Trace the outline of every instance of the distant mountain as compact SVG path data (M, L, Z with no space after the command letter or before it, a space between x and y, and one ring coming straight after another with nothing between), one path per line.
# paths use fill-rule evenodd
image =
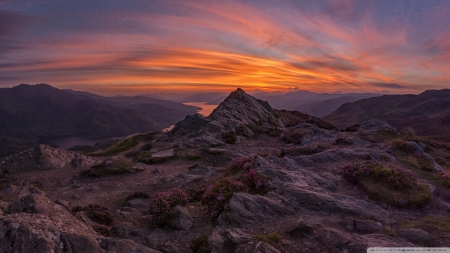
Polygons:
M30 85L22 84L12 88L0 88L0 135L18 138L76 136L90 138L96 138L112 136L122 136L137 132L144 132L152 130L160 130L183 119L185 115L195 113L198 108L177 103L143 97L104 97L89 93L61 90L45 84Z
M431 137L450 141L450 89L442 90L428 90L418 95L386 95L378 97L364 99L351 103L343 104L334 112L323 118L341 128L373 118L386 121L401 130L409 127L413 128L418 135Z

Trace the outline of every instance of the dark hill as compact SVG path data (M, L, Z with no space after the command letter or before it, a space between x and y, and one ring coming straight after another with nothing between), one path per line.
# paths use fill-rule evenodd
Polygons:
M347 103L342 105L334 112L323 118L341 128L354 124L359 124L370 118L375 118L390 123L400 130L404 130L408 127L413 128L418 135L427 136L439 139L450 140L450 89L442 90L429 90L417 95L386 95L378 97L364 99L351 103Z
M144 132L152 130L160 130L171 125L184 118L185 115L195 113L197 108L177 103L140 97L116 97L108 98L86 93L71 92L58 89L46 84L29 85L23 84L12 88L0 88L0 135L18 138L74 136L90 138L96 138L112 136L122 136L137 132Z

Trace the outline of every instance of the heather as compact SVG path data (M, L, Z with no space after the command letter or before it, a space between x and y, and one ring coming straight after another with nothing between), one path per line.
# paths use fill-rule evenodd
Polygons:
M371 198L386 202L392 205L401 207L410 206L421 206L427 202L431 197L431 193L426 185L419 184L412 174L400 168L388 168L375 162L363 162L361 163L353 163L342 167L343 177L349 182L360 186Z
M152 215L152 220L153 224L160 225L164 224L173 216L174 208L178 205L183 206L189 201L189 197L187 193L183 190L176 188L166 192L161 192L157 193L150 197L149 213Z
M210 217L217 217L222 212L229 208L228 204L234 192L245 191L247 187L243 183L237 180L230 178L223 178L208 187L207 187L201 199L201 203L206 206L206 210Z

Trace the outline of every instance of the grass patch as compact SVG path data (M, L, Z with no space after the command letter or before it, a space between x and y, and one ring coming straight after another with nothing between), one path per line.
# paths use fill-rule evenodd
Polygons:
M118 159L118 160L113 161L110 163L105 161L101 163L92 166L92 167L81 172L81 176L86 178L93 177L98 177L114 175L129 174L137 172L131 168L133 167L134 163L130 161L122 159Z
M236 132L234 131L230 131L226 132L223 132L221 136L224 141L229 144L234 144L236 142L237 138Z
M149 142L145 144L140 148L143 150L144 150L148 151L152 149L152 144L153 143Z
M373 142L380 143L386 142L391 140L395 140L401 138L400 136L393 132L388 130L380 130L380 131L365 133L361 133L360 136L362 139Z
M106 237L108 237L110 234L110 228L108 226L102 225L95 225L91 228L93 228L93 230L102 235Z
M401 207L413 206L420 207L424 205L431 197L431 193L428 186L418 183L417 181L410 173L400 169L394 168L386 168L379 164L374 162L365 162L361 163L355 163L342 167L344 178L351 183L359 185L372 199L382 201L394 206Z
M433 216L429 215L415 220L404 222L400 222L399 227L403 229L417 228L426 231L430 234L432 240L432 244L440 244L435 242L441 241L441 236L450 234L450 218Z
M402 140L401 140L397 139L399 140L394 140L390 142L390 145L392 149L398 153L406 155L413 155L415 152L415 148L409 144L409 142Z
M307 130L299 128L290 128L282 133L281 136L281 140L288 144L301 144L303 136L304 136L307 131Z
M450 173L448 172L442 172L438 174L438 181L439 181L444 185L447 187L450 187Z
M274 232L276 233L264 234L266 235L261 234L253 235L253 239L257 241L261 241L266 242L273 245L277 245L281 243L282 241L282 236L278 233Z
M116 144L106 150L101 152L97 152L89 154L89 155L94 156L111 156L116 155L133 147L139 144L140 141L143 136L144 135L138 134L128 138L120 141Z
M326 147L320 144L313 144L313 145L297 147L290 147L283 149L282 150L280 155L281 157L288 156L295 156L306 155L310 155L322 152L326 150Z

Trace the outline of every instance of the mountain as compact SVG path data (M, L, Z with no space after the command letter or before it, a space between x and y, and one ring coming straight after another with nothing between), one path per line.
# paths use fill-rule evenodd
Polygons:
M46 84L29 85L22 84L12 88L4 88L0 89L0 135L18 138L43 137L76 136L90 138L95 138L113 136L122 136L138 132L144 132L152 130L160 130L182 119L185 115L194 113L198 108L177 103L142 97L117 97L107 98L88 93L60 90Z
M378 97L364 99L351 103L344 104L331 114L323 118L341 128L354 124L359 124L368 119L373 118L388 122L402 131L408 128L412 128L418 136L428 136L437 139L442 139L450 141L450 89L445 89L441 90L429 90L417 95L386 95Z
M299 90L286 93L278 92L268 92L258 91L249 93L253 96L259 99L269 102L274 108L278 109L293 110L300 111L307 114L318 117L322 117L329 114L337 109L342 104L355 101L366 98L380 96L380 94L368 93L324 93L317 93L304 90ZM216 98L212 95L208 104L219 104L226 97L223 95Z
M155 253L167 252L274 253L303 252L367 252L368 247L447 247L450 243L449 231L450 195L450 144L430 140L426 138L411 140L388 123L372 118L351 131L338 131L334 126L319 118L296 111L276 110L268 103L237 89L228 95L210 116L188 115L169 132L137 135L122 140L106 150L84 155L43 145L0 159L0 252L81 252L85 253L130 252Z

